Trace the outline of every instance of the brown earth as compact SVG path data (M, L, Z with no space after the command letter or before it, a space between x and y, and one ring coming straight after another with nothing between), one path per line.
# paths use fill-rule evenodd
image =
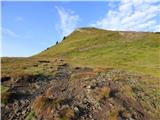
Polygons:
M127 72L126 71L109 68L103 69L99 68L95 69L91 68L74 67L70 64L66 63L62 60L58 63L52 68L53 65L48 60L47 62L42 60L43 61L38 61L37 65L31 67L37 67L42 64L48 64L43 66L45 68L47 65L50 69L50 75L36 74L23 74L17 77L2 75L1 79L2 85L9 87L7 91L1 95L1 99L6 101L1 105L2 112L1 114L3 120L21 120L28 119L29 114L33 111L33 113L30 119L45 120L156 120L160 119L159 113L160 111L159 96L153 96L149 93L157 89L154 85L150 85L146 84L150 79L155 80L158 84L158 79L150 76L145 76Z

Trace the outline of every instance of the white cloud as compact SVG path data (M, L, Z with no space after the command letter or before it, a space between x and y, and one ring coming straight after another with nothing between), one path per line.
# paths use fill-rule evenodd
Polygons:
M101 28L105 29L116 30L122 30L141 31L155 31L159 30L157 26L158 25L160 24L160 3L158 3L158 0L122 0L119 5L117 10L113 9L115 10L112 9L107 12L105 16L95 22L92 26Z
M3 28L1 29L2 33L2 37L4 35L12 37L19 37L19 35L13 31L7 28Z
M58 29L63 36L65 36L69 34L75 29L77 24L79 20L79 16L74 13L73 11L69 10L65 10L65 9L60 7L56 7L57 10L60 18L60 21L58 25L57 26Z

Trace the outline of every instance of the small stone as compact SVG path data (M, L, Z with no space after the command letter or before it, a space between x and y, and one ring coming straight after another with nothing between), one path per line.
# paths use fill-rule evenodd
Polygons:
M41 87L37 84L35 84L35 88L38 89Z
M21 113L17 113L17 116L20 116Z
M24 115L26 112L27 111L22 111L22 115Z
M90 89L91 88L90 84L88 87L87 85L87 89Z
M22 100L20 102L22 105L26 103L24 102L26 101Z
M90 118L92 119L92 116L90 114L89 117Z
M113 105L110 103L109 104L109 105L112 109Z
M77 114L79 111L78 107L74 107L74 110Z
M130 118L128 119L130 120L134 120L136 119Z
M83 85L83 88L86 88L86 85Z

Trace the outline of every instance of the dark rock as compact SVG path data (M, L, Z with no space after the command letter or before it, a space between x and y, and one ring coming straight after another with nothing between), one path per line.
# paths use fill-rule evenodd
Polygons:
M50 61L44 60L40 60L37 62L42 63L50 63Z
M64 41L66 38L66 36L64 36L63 39Z
M1 82L3 82L11 80L11 77L7 76L2 76L1 78Z
M38 67L38 64L34 64L33 67Z
M69 64L68 63L64 63L64 64L59 65L59 67L69 67Z
M75 70L80 70L82 68L80 67L75 67Z

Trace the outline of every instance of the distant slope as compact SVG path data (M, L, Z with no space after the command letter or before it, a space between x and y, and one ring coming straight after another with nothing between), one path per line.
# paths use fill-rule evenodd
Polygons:
M85 66L98 67L105 67L124 68L128 70L140 72L153 75L156 76L160 76L160 34L156 33L142 32L129 32L111 31L93 28L81 28L76 30L68 36L60 43L57 45L53 46L37 55L33 56L36 57L48 57L46 58L57 57L62 58L75 65Z

